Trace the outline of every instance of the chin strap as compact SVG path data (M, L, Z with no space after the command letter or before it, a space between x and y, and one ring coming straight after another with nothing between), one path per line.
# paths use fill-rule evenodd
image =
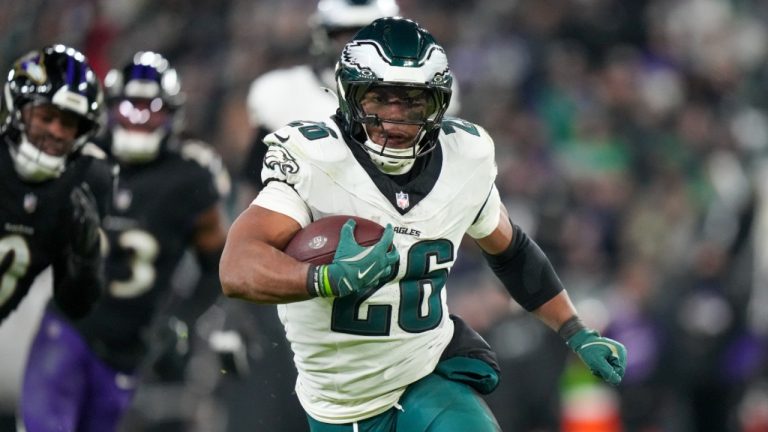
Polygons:
M144 132L128 130L118 126L113 128L112 137L112 154L120 160L127 163L136 163L147 162L156 158L159 152L162 141L166 134L166 132L163 128L159 128L152 132Z
M384 173L390 175L398 175L408 173L414 165L415 159L412 148L404 149L391 149L387 150L387 154L383 153L383 146L379 145L369 139L363 144L368 152L371 159L378 168ZM391 157L386 154L400 156L402 157Z
M40 150L27 139L26 134L21 133L21 142L18 146L10 145L9 148L13 161L14 167L17 173L22 179L32 182L40 182L58 177L64 172L66 164L66 156L52 156Z
M379 170L388 175L401 175L409 172L414 165L416 158L417 149L415 148L418 144L408 148L400 149L390 148L386 146L386 142L382 145L375 143L370 137L366 128L363 128L366 135L366 140L363 145L372 160ZM414 140L417 144L423 134L420 132ZM373 123L380 125L381 121L375 116Z

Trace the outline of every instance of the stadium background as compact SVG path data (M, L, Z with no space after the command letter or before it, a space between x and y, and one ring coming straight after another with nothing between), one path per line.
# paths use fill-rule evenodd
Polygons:
M508 430L558 430L577 431L755 431L768 429L767 335L768 331L768 181L765 158L768 142L768 68L768 3L748 0L400 0L401 14L425 25L445 47L461 88L461 116L485 126L496 140L500 190L513 217L545 248L587 322L628 345L630 366L619 390L596 385L565 350L555 336L507 302L469 244L448 282L453 308L484 333L499 353L505 368L502 387L489 401ZM312 0L140 0L5 0L0 2L0 62L4 68L27 50L58 41L83 50L100 76L138 50L152 49L165 54L180 72L188 96L187 115L189 132L215 145L235 177L250 139L244 100L251 79L273 68L306 62L309 39L307 19L316 6ZM216 396L207 420L214 425L223 400ZM0 347L0 360L18 353L18 348L7 343ZM228 431L248 424L248 419L228 418ZM239 210L234 199L229 210L234 218Z

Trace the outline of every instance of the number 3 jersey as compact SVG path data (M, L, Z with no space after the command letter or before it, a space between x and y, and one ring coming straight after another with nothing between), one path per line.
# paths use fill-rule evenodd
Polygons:
M64 222L68 217L67 212L71 211L70 194L74 187L84 182L88 184L96 199L101 218L105 214L112 188L112 166L107 163L103 152L93 144L86 144L77 158L69 163L66 169L59 178L38 183L23 182L17 175L6 142L0 142L0 323L15 309L27 293L36 276L49 266L53 265L54 287L58 286L58 281L65 276L67 243ZM4 140L5 136L0 136L0 141Z
M146 353L147 331L160 305L172 292L172 276L185 252L192 243L195 222L201 213L214 206L228 189L228 178L216 153L202 142L187 141L177 150L163 152L156 161L140 164L125 164L121 166L111 212L106 218L103 225L107 235L109 247L106 262L107 286L102 298L87 317L75 323L95 353L113 367L123 371L133 371Z
M496 173L493 142L484 130L474 124L458 119L446 119L443 123L437 148L419 162L420 172L407 182L396 182L375 167L362 147L345 137L333 117L324 122L294 122L264 138L268 148L262 172L265 187L253 204L290 216L304 226L312 221L334 214L356 215L393 226L395 231L394 243L400 254L395 278L381 288L334 299L320 298L277 306L294 353L298 374L296 390L302 405L312 417L327 423L346 423L370 417L393 407L407 385L431 373L453 334L453 326L448 314L445 285L464 233L476 238L487 236L497 227L500 213L500 199L494 184Z

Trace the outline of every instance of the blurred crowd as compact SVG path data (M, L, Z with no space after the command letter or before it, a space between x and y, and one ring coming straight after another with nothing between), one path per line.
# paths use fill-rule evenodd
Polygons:
M509 431L768 431L768 66L768 3L754 0L400 0L401 13L428 28L444 47L460 87L460 117L482 124L495 139L499 172L498 185L511 216L544 248L588 323L628 346L629 364L624 383L615 390L598 385L571 359L558 338L507 300L495 278L477 263L481 255L467 243L448 285L453 309L484 334L498 351L504 369L501 388L488 400ZM251 134L244 101L252 79L273 68L306 62L309 42L307 19L317 5L314 0L33 0L0 2L0 64L7 65L27 50L58 41L82 49L99 75L140 48L162 52L183 76L188 99L186 114L188 132L214 145L222 154L236 185ZM233 198L229 208L232 219L243 209ZM229 418L231 431L248 421Z

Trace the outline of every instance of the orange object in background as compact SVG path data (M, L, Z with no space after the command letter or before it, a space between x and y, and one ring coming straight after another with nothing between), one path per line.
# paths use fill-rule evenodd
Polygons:
M568 389L564 395L563 404L562 432L623 432L619 409L619 400L614 390L602 384L595 384L583 384L575 388Z
M562 409L561 432L623 432L623 428L620 413L620 404L619 397L615 389L605 384L597 378L593 376L583 363L573 355L564 372L561 388L562 394Z

